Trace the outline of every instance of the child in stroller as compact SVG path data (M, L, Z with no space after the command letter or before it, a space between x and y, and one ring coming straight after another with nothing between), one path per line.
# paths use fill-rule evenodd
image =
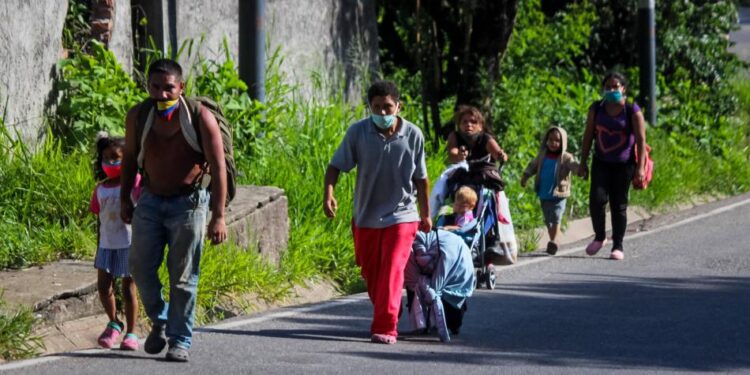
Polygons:
M494 266L511 264L515 262L515 256L517 249L511 223L505 219L509 214L506 209L498 208L497 196L494 190L478 185L472 186L464 185L456 191L455 200L461 201L460 196L465 194L458 191L470 189L478 199L472 213L473 219L466 221L461 226L452 225L455 215L450 213L450 206L444 205L436 219L436 228L450 230L461 238L469 248L473 263L476 270L476 278L477 286L483 283L487 289L494 289L496 281ZM508 230L502 231L502 226L510 226L510 234ZM503 200L507 208L507 199ZM500 222L499 216L504 222Z
M453 213L442 217L443 221L442 226L444 230L453 231L459 230L465 225L470 223L474 218L473 211L476 206L478 198L476 193L470 186L462 186L456 191L453 206Z
M410 324L413 330L426 332L434 327L443 342L450 341L450 335L459 333L467 306L466 299L472 295L475 283L472 261L469 249L460 237L450 232L436 229L427 233L419 232L414 240L410 257L405 268L404 286L407 290L407 304Z
M454 165L448 167L434 186L430 202L431 207L438 207L444 203L445 198L452 197L459 187L465 185L471 186L476 192L479 198L474 215L476 219L473 225L465 225L458 231L470 246L475 255L474 262L477 268L478 282L483 280L489 289L493 289L495 284L494 265L514 264L517 256L517 246L508 206L508 201L504 191L504 183L501 177L501 171L507 156L492 135L481 112L477 107L462 105L457 108L454 117L457 129L449 135L447 145L448 158ZM441 225L439 216L435 221ZM499 162L500 168L495 164Z

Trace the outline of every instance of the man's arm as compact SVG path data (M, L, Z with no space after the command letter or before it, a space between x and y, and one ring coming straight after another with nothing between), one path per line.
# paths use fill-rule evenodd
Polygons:
M337 208L337 202L334 196L334 189L338 179L340 172L335 166L329 165L326 171L324 179L324 207L323 207L325 215L329 218L334 218L336 214Z
M201 116L200 127L202 146L204 152L204 156L208 162L211 174L211 209L212 213L208 228L208 234L209 238L213 244L218 244L226 240L227 236L227 231L225 223L225 208L227 185L225 157L222 139L219 126L213 114L204 107L201 107Z
M420 230L426 233L430 231L432 227L432 223L430 215L429 204L429 182L427 178L423 179L414 179L413 181L416 187L417 191L417 200L419 209L420 217Z
M131 223L134 207L131 198L131 193L134 186L137 169L137 156L136 152L137 146L141 141L137 138L136 129L139 105L130 109L126 117L125 146L123 150L123 155L121 173L121 193L120 191L121 209L120 216L124 223Z

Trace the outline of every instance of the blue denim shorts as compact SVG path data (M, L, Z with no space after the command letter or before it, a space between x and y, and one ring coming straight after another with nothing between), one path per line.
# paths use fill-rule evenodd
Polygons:
M563 215L565 211L566 203L566 199L562 199L546 200L540 200L542 210L544 217L544 222L547 227L560 224Z

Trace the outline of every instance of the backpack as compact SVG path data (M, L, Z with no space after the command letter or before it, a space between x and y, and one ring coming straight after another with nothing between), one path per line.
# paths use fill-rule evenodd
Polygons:
M644 169L644 175L642 183L636 183L634 179L632 181L632 185L634 189L641 190L646 189L653 178L654 163L650 156L652 149L647 143L645 146L645 151L646 157ZM633 103L625 103L626 123L627 127L632 130L632 116L630 115L633 111ZM604 107L604 101L597 101L592 104L594 108L594 117L597 117L600 109ZM637 161L638 157L637 152L637 147L633 146L634 159Z
M233 155L233 136L232 127L227 120L220 106L210 98L204 97L187 98L181 97L181 105L186 105L189 125L181 122L182 133L188 144L197 152L203 154L199 122L192 119L200 119L200 112L202 105L213 114L219 126L223 146L226 169L227 192L226 205L233 199L236 193L236 180L238 173ZM137 141L136 148L137 161L139 170L143 168L143 145L154 116L155 101L149 98L142 102L139 107L136 128L136 137Z

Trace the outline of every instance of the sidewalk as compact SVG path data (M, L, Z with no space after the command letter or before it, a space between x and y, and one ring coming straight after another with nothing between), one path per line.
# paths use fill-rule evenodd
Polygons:
M97 347L97 339L108 322L108 317L104 313L98 298L96 281L97 273L92 261L61 260L47 265L20 270L0 271L0 289L5 291L3 298L11 308L21 306L33 309L36 318L42 322L35 330L34 334L43 338L46 349L43 355L93 348ZM324 301L340 295L331 283L321 282L307 286L294 286L292 298L268 304L259 302L254 305L255 313L281 307ZM135 332L143 339L148 333L149 328L143 324L148 320L142 316Z
M628 234L641 231L644 223L658 216L663 215L668 212L674 213L681 212L713 202L723 199L711 196L695 197L690 203L684 203L668 209L659 213L651 212L641 207L628 206L627 217L628 224L625 239L627 240ZM590 217L582 218L568 221L566 226L562 228L562 233L558 240L560 246L571 244L589 238L593 239L594 234ZM538 238L536 250L541 250L545 249L549 238L547 230L543 228L536 229ZM608 211L606 215L606 229L609 237L611 229L610 213Z

